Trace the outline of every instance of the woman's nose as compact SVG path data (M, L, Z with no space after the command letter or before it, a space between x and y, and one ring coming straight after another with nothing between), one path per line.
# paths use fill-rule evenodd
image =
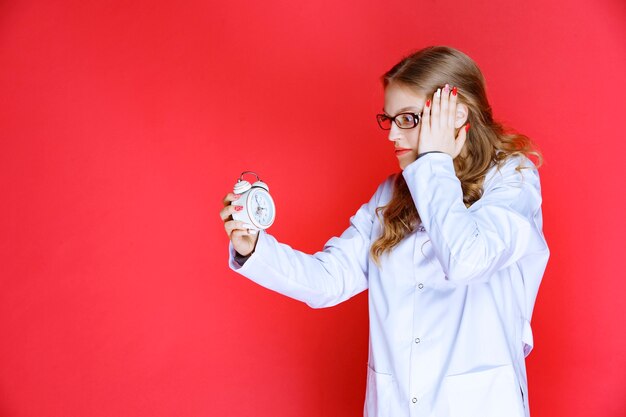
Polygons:
M393 122L392 121L391 126L391 127L389 131L388 138L389 140L394 142L401 138L401 134L400 130L402 130Z

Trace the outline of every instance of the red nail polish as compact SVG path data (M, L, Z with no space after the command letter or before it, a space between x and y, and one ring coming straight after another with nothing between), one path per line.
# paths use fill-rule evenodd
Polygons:
M243 210L243 206L235 206L235 210L238 211L239 211Z
M429 107L430 105L430 99L428 99L425 104L426 107Z
M457 87L455 87L457 86L453 87L452 91L452 95L455 96L457 95Z
M465 128L466 132L468 132L470 127L470 123L469 122L467 123Z

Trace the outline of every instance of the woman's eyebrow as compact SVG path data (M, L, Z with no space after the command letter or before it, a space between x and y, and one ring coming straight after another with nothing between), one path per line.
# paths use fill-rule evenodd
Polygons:
M414 106L408 106L403 108L402 108L398 110L397 114L401 113L408 110L415 111L420 111ZM386 112L384 108L382 108L382 111L386 114L390 114Z

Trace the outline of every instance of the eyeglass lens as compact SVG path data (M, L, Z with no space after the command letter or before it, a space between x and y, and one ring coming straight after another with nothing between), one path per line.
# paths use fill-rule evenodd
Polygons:
M415 115L411 113L401 113L392 118L386 115L382 114L377 115L377 120L380 127L385 130L389 130L391 127L391 123L393 119L397 126L404 129L414 128L418 124L419 120Z

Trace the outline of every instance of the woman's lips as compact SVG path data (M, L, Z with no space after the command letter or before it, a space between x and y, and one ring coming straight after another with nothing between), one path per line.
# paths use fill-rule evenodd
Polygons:
M400 156L405 154L412 151L411 150L411 149L400 148L396 148L395 151L396 156Z

